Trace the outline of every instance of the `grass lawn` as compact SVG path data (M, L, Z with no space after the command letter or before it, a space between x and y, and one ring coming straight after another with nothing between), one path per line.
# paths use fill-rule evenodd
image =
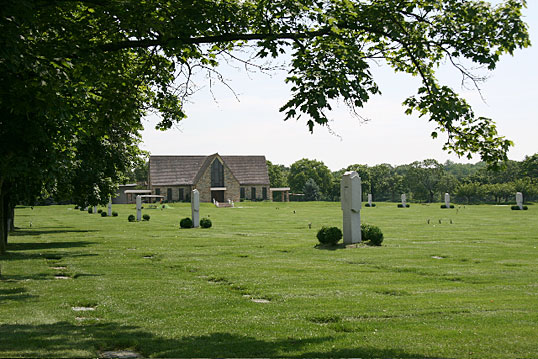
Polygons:
M386 236L382 247L339 248L332 250L315 248L317 230L323 225L341 226L340 203L245 203L236 204L241 208L219 208L202 203L200 213L214 221L211 229L179 229L179 220L190 215L190 204L171 204L169 209L143 209L152 219L148 222L128 223L127 216L135 213L134 205L114 205L119 217L100 217L65 206L17 208L15 223L20 229L11 236L7 254L1 258L0 305L0 357L95 357L108 350L132 350L146 357L265 357L538 358L538 208L531 206L528 211L511 211L509 206L458 206L454 209L440 209L440 204L428 205L411 204L410 209L397 209L395 203L379 203L373 208L362 208L362 222L378 225Z

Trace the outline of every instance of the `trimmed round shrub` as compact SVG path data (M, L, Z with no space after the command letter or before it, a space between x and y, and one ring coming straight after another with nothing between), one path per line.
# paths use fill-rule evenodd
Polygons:
M448 207L444 204L440 206L441 209L445 209L449 208L451 209L455 208L453 204L452 206L452 204Z
M382 232L380 228L376 226L367 224L361 224L361 238L363 242L364 242L368 241L370 245L380 246L383 241L384 237Z
M92 215L93 211L92 207L88 207L87 211L90 215L91 213Z
M210 228L212 225L212 223L210 219L208 218L202 218L200 221L200 226L203 228Z
M335 227L328 227L324 226L318 231L317 236L318 239L321 244L332 245L336 245L338 242L342 237L342 232L339 228Z
M135 215L131 214L128 216L128 221L131 222L135 222L136 218Z
M149 221L150 219L150 215L148 214L144 214L142 217L144 221Z
M102 217L107 217L107 213L102 211L100 212L101 216Z
M85 211L84 207L79 207L80 212L81 211Z
M113 211L112 214L113 217L117 217L118 216L118 212Z
M368 207L376 207L376 205L377 204L373 203L371 205L368 203L366 203L365 206Z
M180 227L183 228L191 228L193 227L193 223L191 219L188 217L181 219L180 223Z
M97 212L98 213L103 213L103 210L102 209L98 209Z
M74 208L75 210L81 208L77 205L76 204Z
M401 203L396 206L399 208L404 208L403 203L402 205ZM410 206L411 205L407 204L406 203L405 208L409 208Z

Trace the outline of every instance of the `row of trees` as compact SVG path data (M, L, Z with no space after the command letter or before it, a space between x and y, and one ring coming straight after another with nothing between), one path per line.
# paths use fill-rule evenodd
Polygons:
M292 193L301 194L305 200L339 200L340 192L340 179L345 171L357 171L361 177L363 196L371 193L375 201L398 201L402 192L406 193L411 200L422 202L433 202L442 200L444 193L449 192L457 200L467 203L484 201L497 203L514 201L515 192L522 192L526 201L538 198L538 153L527 157L522 161L507 161L504 167L496 169L490 168L483 162L472 164L461 164L448 161L442 164L432 158L398 166L383 164L373 166L354 164L333 172L322 162L316 160L302 159L289 166L275 165L268 161L268 170L272 187L290 187Z

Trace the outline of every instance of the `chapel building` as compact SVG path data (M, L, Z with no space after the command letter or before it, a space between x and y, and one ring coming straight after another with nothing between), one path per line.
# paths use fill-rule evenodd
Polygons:
M150 156L149 163L149 189L153 195L162 195L166 201L172 202L177 201L190 201L190 193L196 188L199 192L201 202L211 202L215 200L222 203L231 200L238 203L241 199L248 200L270 200L270 184L265 156L222 156L216 153L208 156L178 156L174 155L156 156Z

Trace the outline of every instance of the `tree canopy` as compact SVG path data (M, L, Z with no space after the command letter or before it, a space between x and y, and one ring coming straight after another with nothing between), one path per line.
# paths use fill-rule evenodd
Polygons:
M493 164L505 159L511 142L498 134L492 120L475 115L470 106L455 91L437 81L435 69L445 61L453 64L466 80L477 81L461 64L464 60L493 70L502 55L530 45L526 24L521 19L524 0L508 0L495 6L483 1L459 0L287 0L277 1L255 0L143 0L4 0L0 9L0 109L3 115L0 121L0 208L7 201L13 203L15 182L23 181L32 185L19 187L16 197L32 198L44 191L70 197L82 205L106 202L116 183L137 160L141 120L148 111L156 111L162 116L158 128L167 129L185 117L184 103L193 90L193 73L202 70L218 78L218 63L234 59L256 67L282 54L289 56L287 83L291 84L291 99L281 107L285 119L304 118L310 131L317 125L326 125L333 101L342 99L354 112L380 91L369 68L381 59L396 71L418 76L423 84L404 103L408 113L416 112L437 124L433 137L442 132L447 134L446 149L461 155L479 154L483 160ZM247 59L237 59L240 50L254 55ZM6 218L0 210L1 224Z

